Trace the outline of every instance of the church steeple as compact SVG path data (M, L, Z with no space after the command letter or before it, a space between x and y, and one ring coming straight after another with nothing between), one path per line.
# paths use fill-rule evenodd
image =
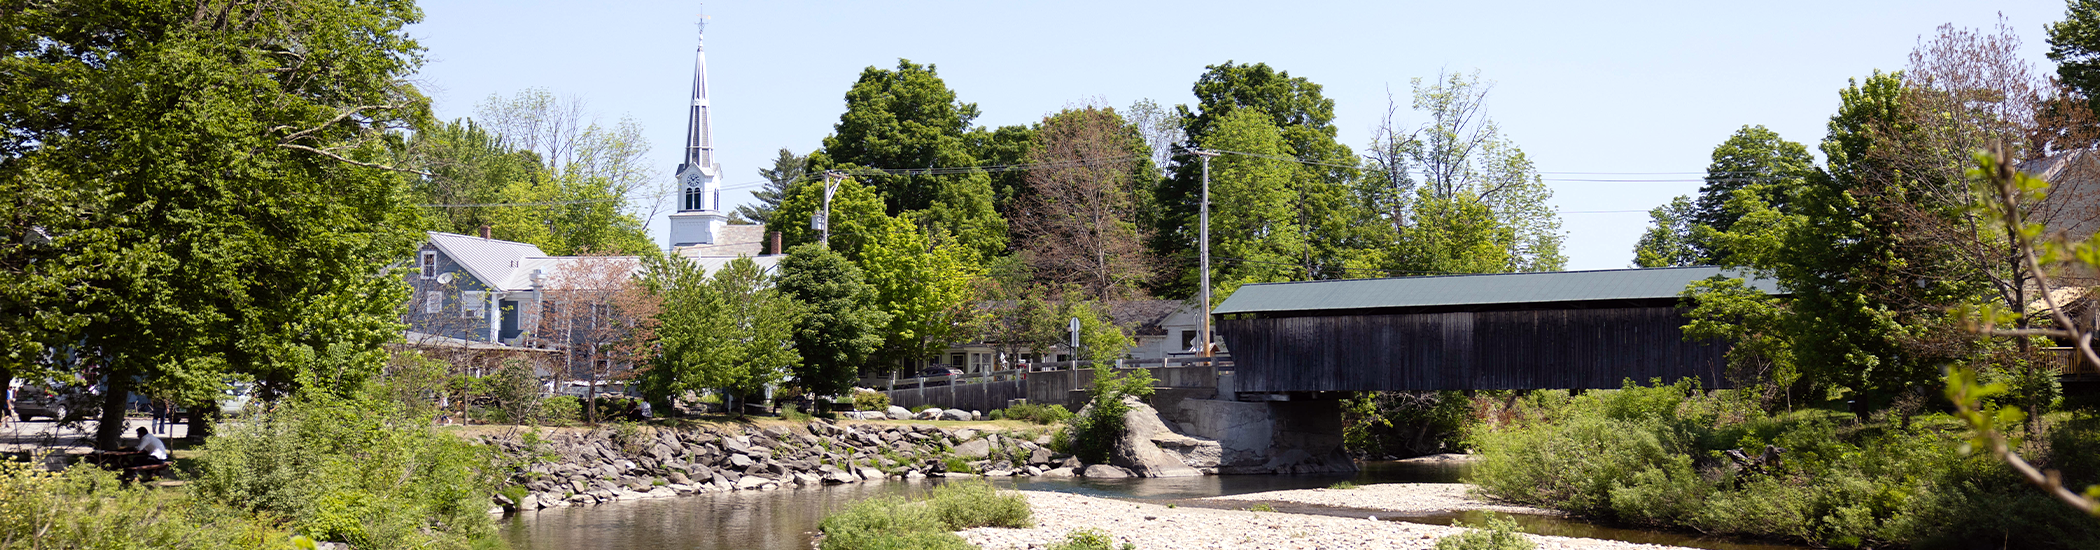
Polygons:
M688 134L684 166L693 166L702 168L712 172L714 167L712 156L713 148L709 110L708 88L704 47L704 29L705 19L700 22L703 33L696 48L696 57L689 115Z
M699 23L702 39L696 47L694 76L688 113L688 134L683 158L675 173L680 188L678 212L671 214L670 245L712 244L727 221L720 203L720 188L721 166L715 162L711 125L709 89L704 42L705 15Z
M720 168L714 161L709 95L704 46L705 17L699 22L702 33L700 43L696 48L696 57L688 116L688 132L684 159L676 171L682 189L680 211L718 211L721 207L718 203Z

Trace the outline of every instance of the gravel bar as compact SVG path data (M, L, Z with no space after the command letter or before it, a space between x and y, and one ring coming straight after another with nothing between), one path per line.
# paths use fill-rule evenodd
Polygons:
M1471 486L1457 483L1392 483L1363 485L1350 489L1312 489L1265 492L1213 497L1199 500L1227 501L1287 502L1291 503L1388 511L1408 515L1414 515L1473 510L1532 515L1564 515L1558 511L1522 506L1496 504L1472 498L1467 494Z
M980 528L959 532L964 539L984 550L1040 550L1063 540L1067 533L1081 529L1096 529L1109 534L1118 545L1127 542L1142 550L1258 550L1433 549L1438 538L1457 533L1459 528L1391 521L1337 517L1185 507L1178 508L1052 492L1028 491L1024 493L1033 509L1035 527L1028 529ZM1604 540L1528 535L1543 550L1598 550L1673 549L1678 548Z

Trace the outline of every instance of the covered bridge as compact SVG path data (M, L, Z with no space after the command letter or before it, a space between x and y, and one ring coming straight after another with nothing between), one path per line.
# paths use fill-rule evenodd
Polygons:
M1495 274L1254 284L1243 286L1213 311L1219 333L1235 358L1235 390L1245 393L1394 390L1544 389L1616 388L1628 380L1699 378L1706 388L1727 387L1724 342L1686 340L1681 327L1687 323L1679 296L1691 281L1730 275L1715 266L1566 272ZM1751 286L1769 293L1780 293L1773 281L1752 279Z

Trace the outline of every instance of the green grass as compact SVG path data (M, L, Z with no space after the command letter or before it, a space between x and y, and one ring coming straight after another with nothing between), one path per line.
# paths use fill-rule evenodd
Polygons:
M1124 543L1119 547L1114 545L1114 541L1108 533L1093 529L1080 529L1068 533L1062 541L1050 545L1047 550L1119 550L1135 550L1136 546L1131 543Z
M1277 510L1267 503L1258 503L1246 509L1249 511L1254 512L1274 512Z
M1462 522L1453 522L1454 526L1470 528L1458 534L1444 537L1436 541L1436 550L1533 550L1536 544L1523 536L1514 519L1504 516L1490 516L1482 525L1467 525Z
M1357 485L1352 482L1346 481L1341 481L1333 484L1327 487L1328 489L1341 490L1352 490L1357 488Z
M981 527L1027 528L1032 526L1032 512L1023 496L1014 492L1001 493L983 480L942 483L921 499L894 497L864 500L823 520L819 529L825 535L819 545L820 550L965 550L973 547L952 532Z

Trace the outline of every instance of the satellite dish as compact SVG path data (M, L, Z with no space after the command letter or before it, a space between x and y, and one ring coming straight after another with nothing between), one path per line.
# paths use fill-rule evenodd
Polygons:
M437 275L436 280L438 284L450 284L453 280L455 274L447 272Z

